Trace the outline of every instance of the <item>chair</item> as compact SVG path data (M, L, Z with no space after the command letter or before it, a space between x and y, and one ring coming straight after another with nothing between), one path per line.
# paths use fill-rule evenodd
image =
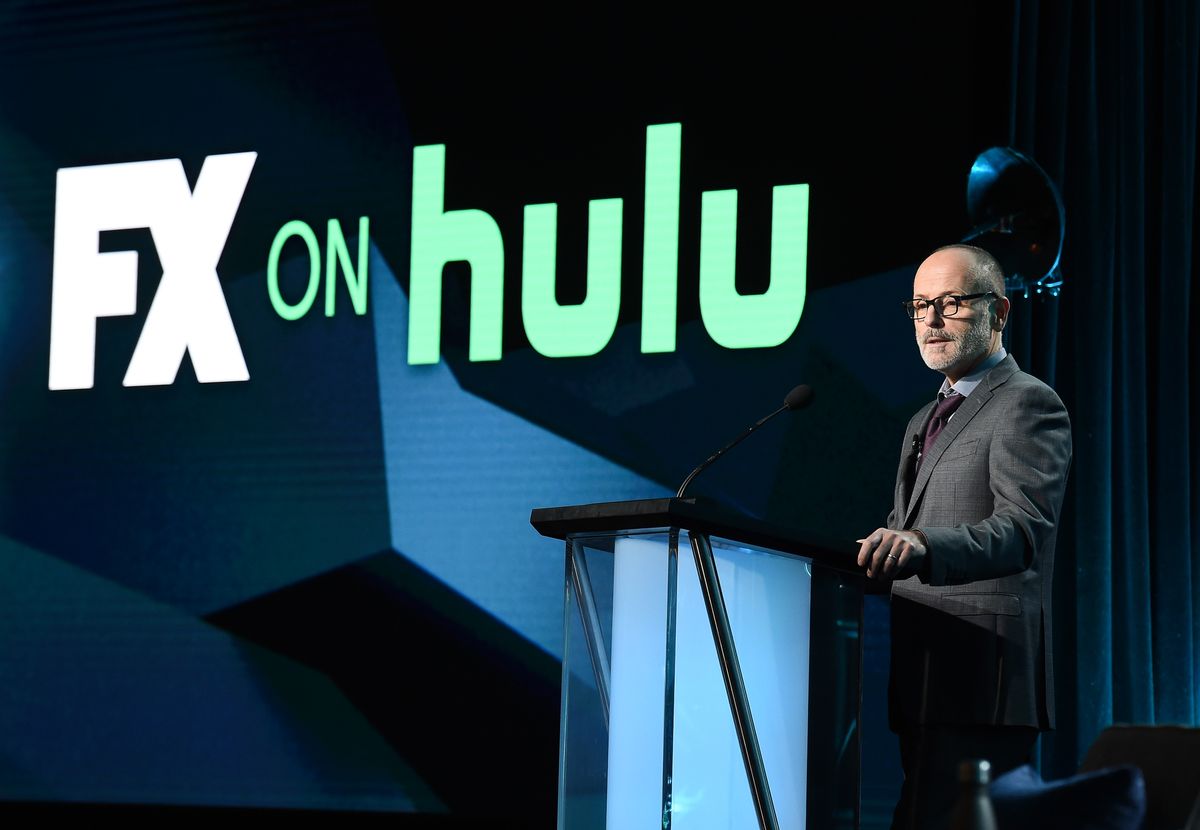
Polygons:
M1148 830L1200 830L1200 729L1180 726L1155 726L1115 725L1105 729L1089 749L1079 771L1086 772L1119 765L1130 764L1141 769L1145 783L1147 808L1144 827Z

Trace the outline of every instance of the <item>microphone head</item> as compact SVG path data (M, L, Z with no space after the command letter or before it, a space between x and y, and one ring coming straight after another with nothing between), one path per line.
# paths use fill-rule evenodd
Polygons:
M792 389L787 395L784 400L784 406L789 410L794 411L805 408L812 403L814 396L814 392L811 386L805 384L801 384Z

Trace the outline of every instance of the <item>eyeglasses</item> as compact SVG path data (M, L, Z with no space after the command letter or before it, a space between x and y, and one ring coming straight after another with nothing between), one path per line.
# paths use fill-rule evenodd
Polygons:
M911 321L920 321L924 319L928 310L932 306L941 317L952 317L957 314L963 302L988 296L995 296L994 290L966 295L947 295L930 300L918 298L901 302Z

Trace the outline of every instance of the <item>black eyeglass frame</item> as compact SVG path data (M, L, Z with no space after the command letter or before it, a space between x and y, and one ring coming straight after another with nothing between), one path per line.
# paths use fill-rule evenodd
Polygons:
M934 306L940 317L951 317L956 316L963 302L989 296L998 296L995 291L990 290L985 292L966 295L955 295L951 294L931 299L916 298L900 302L910 320L916 322L924 320L929 306ZM953 312L947 312L945 305L946 300L954 300L954 308ZM917 303L924 303L926 310L917 317Z

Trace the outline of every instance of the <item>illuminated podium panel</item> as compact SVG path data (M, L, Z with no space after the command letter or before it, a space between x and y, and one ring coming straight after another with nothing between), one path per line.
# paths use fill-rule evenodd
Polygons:
M860 679L862 580L852 566L853 554L808 545L753 519L723 515L719 508L689 499L663 499L535 510L531 521L540 532L566 541L566 569L558 824L564 830L669 827L685 830L779 828L853 828L858 824Z

